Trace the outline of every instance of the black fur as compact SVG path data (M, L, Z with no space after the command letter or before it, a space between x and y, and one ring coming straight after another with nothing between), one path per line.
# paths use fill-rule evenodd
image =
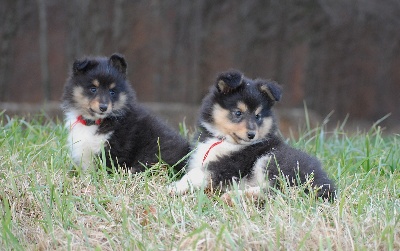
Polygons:
M86 58L81 60L77 60L73 63L72 72L64 88L63 101L63 108L65 112L76 111L81 111L85 114L84 119L95 120L97 115L81 106L74 93L75 88L82 88L84 97L89 99L94 95L89 88L93 88L92 80L96 80L101 84L98 88L99 98L100 105L116 104L120 103L120 106L112 110L110 114L103 118L98 126L96 134L101 135L112 133L105 145L106 152L112 158L108 158L107 166L111 167L112 165L130 169L134 172L142 171L146 168L141 164L148 166L159 162L158 155L160 151L161 159L172 166L183 158L189 151L189 143L184 139L175 131L169 127L162 121L151 114L137 102L135 93L131 86L127 80L127 64L123 56L114 53L110 58L103 57L91 58ZM178 172L187 163L183 161L175 167ZM112 94L108 95L109 87L112 83L116 84ZM123 103L122 97L126 98Z
M297 185L305 182L307 178L313 176L312 186L318 188L318 196L326 199L333 200L335 196L335 188L334 183L330 180L317 159L305 153L290 146L283 141L277 132L276 120L272 108L275 102L281 99L282 91L281 87L274 82L260 79L253 80L245 77L238 71L229 71L218 76L215 86L212 87L209 94L204 98L200 112L200 116L198 125L200 134L198 138L201 142L205 142L211 138L222 137L214 132L208 130L206 124L213 125L215 119L213 116L214 105L217 104L226 110L230 110L236 107L238 101L244 102L251 111L262 105L261 117L265 118L271 117L273 120L273 125L267 134L253 143L245 146L241 150L228 155L220 156L217 161L210 162L207 167L210 174L213 187L218 187L222 184L229 184L233 177L251 177L253 174L253 167L259 157L269 154L273 157L265 171L267 175L267 179L274 185L280 186L277 182L277 177L283 177L289 181L289 185Z
M243 77L241 73L237 71L233 71L224 74L220 74L217 79L217 84L216 86L218 91L222 93L227 93L237 88L242 85L243 85Z

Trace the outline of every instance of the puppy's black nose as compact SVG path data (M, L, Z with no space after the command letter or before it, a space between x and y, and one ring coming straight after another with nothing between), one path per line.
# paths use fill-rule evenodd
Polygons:
M103 112L107 111L108 105L106 104L101 104L99 105L99 109L102 113Z
M256 135L255 132L248 132L247 135L248 139L253 139L255 136Z

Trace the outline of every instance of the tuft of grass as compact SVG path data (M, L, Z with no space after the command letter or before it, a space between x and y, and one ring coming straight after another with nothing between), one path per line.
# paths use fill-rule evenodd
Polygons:
M11 118L1 114L0 119L0 246L5 250L47 250L51 249L74 250L283 250L400 250L400 134L385 135L377 124L367 132L346 133L345 126L341 125L329 132L324 125L301 131L299 139L289 139L288 143L319 157L327 171L337 184L339 193L336 203L330 203L312 199L297 188L288 188L283 191L275 191L273 196L269 195L262 205L238 196L231 207L223 203L217 196L200 191L182 196L169 196L165 189L171 180L169 169L161 163L140 174L118 173L108 174L105 166L75 175L71 175L71 161L66 144L67 131L60 122L52 123L41 115L29 121L16 117ZM106 157L104 152L99 162L103 164ZM181 131L187 134L185 127L181 127Z

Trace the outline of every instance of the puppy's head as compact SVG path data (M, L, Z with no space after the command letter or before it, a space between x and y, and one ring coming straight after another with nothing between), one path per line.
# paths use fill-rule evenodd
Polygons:
M221 74L217 77L215 86L211 89L210 93L203 102L200 124L216 137L222 137L231 143L248 145L259 141L267 137L268 133L273 133L275 129L275 119L272 110L271 110L276 101L280 100L282 92L281 87L276 83L272 81L259 79L254 80L244 77L242 73L233 70Z
M127 65L125 59L120 54L114 54L108 58L88 58L77 60L73 63L72 72L64 90L63 101L63 105L65 109L74 109L81 115L87 118L96 120L105 118L109 116L117 116L122 113L124 109L128 104L128 100L132 100L133 91L126 79L126 73Z

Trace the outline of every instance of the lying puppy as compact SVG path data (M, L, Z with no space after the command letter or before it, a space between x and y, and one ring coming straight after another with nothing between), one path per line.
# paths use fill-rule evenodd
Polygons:
M245 77L239 71L229 71L219 75L215 85L204 99L202 103L198 125L200 133L198 138L199 142L188 162L187 172L182 179L169 186L170 193L181 194L193 188L209 187L225 189L234 182L238 181L246 194L257 195L264 188L271 186L279 186L278 177L282 177L286 179L289 185L296 185L304 183L310 178L312 187L317 189L317 196L331 200L335 197L335 189L334 185L322 168L320 163L316 158L309 155L288 145L278 136L275 116L272 110L273 104L281 99L281 87L274 82L260 79L253 80Z

